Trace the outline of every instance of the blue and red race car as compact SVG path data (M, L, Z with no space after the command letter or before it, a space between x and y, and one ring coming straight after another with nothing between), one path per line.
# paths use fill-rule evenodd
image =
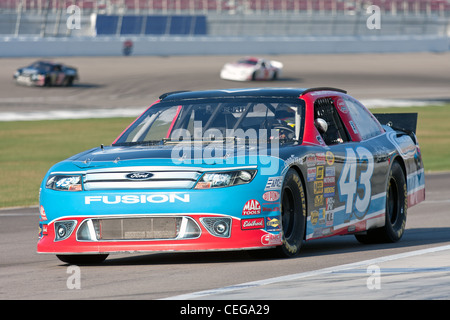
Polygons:
M297 256L304 241L337 235L352 234L361 242L397 242L404 233L408 208L424 200L425 196L424 170L415 130L417 114L387 114L378 116L380 121L361 104L342 90L330 88L290 89L251 88L192 92L176 92L164 94L139 117L109 146L102 146L83 152L53 166L43 179L40 194L40 236L36 251L56 255L66 263L102 262L110 253L129 252L271 249L262 252L286 257Z

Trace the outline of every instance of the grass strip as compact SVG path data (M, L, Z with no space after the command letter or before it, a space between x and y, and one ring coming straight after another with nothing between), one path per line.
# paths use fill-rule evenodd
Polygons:
M103 144L108 145L126 128L133 118L112 118L108 119L54 120L44 121L34 121L0 122L0 175L1 179L0 188L0 208L8 207L37 205L39 189L42 179L52 165L73 155L83 151ZM450 105L440 106L414 107L408 108L393 108L371 109L375 113L402 113L415 112L419 113L417 133L421 149L426 172L439 171L450 171Z
M441 106L411 107L407 108L386 108L370 109L374 113L418 113L418 119L416 136L417 136L422 154L425 170L427 172L450 171L450 105L443 105Z
M77 120L0 122L0 175L1 179L0 188L0 207L26 206L38 204L38 197L40 184L44 176L52 165L82 151L104 144L109 145L127 126L134 119L126 118L115 118L111 119L89 119Z

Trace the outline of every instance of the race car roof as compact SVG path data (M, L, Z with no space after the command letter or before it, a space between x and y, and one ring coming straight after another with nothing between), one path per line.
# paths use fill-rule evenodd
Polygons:
M159 97L161 101L169 101L213 98L233 98L256 97L274 97L293 98L297 98L304 94L314 91L336 91L346 93L344 90L335 88L325 87L318 88L249 88L229 89L198 91L178 91L165 93Z

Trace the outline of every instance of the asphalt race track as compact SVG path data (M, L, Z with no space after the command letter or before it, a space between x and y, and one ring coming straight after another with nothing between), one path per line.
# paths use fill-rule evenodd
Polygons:
M33 208L0 209L0 299L201 299L450 299L450 217L448 213L450 173L426 173L426 201L408 210L407 231L400 242L393 244L362 245L352 236L337 237L307 242L300 256L292 259L259 259L243 251L233 252L126 254L110 255L102 265L71 268L52 255L37 255L36 250L38 227L38 209ZM240 83L220 80L218 74L222 64L237 57L157 57L69 58L60 60L79 68L81 82L71 88L29 88L13 85L11 77L16 68L29 63L35 59L0 59L0 112L30 112L35 110L146 107L160 94L168 91L219 88L269 86L297 87L332 86L343 88L358 99L411 99L450 100L450 54L421 53L417 54L383 54L324 56L283 56L271 57L285 63L285 73L278 82ZM376 280L372 269L382 271Z
M16 69L28 65L37 59L26 58L10 58L0 59L0 112L32 112L44 110L82 110L96 108L146 108L162 93L181 90L194 90L251 87L317 87L330 86L345 89L351 95L358 99L440 99L450 101L450 53L414 53L408 54L314 55L291 55L266 57L284 62L283 74L278 81L260 81L251 83L226 81L219 78L219 72L224 63L236 60L238 56L172 57L89 57L54 59L78 68L81 82L70 88L38 88L17 86L12 80L12 76Z
M243 251L233 252L126 254L110 255L101 266L79 266L79 289L71 287L73 270L52 255L41 255L36 253L36 246L38 230L38 208L0 210L0 299L219 299L343 299L450 299L450 222L448 189L450 174L430 174L426 177L427 200L409 210L406 233L400 242L393 244L361 245L351 235L306 242L301 255L292 259L259 259ZM381 284L379 289L369 289L367 283L369 276L366 264L354 266L349 270L340 266L360 262L379 258L368 264L379 266ZM382 258L405 253L414 254L412 258L396 259L386 264ZM263 281L253 288L243 284L256 281ZM271 280L285 275L285 281ZM437 249L441 250L436 253L427 250ZM332 268L327 272L323 272L323 268ZM426 250L423 254L417 250Z

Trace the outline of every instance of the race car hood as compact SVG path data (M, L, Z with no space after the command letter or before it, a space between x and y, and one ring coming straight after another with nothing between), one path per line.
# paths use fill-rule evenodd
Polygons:
M39 74L39 70L35 69L27 68L23 68L25 69L19 69L18 71L25 75Z
M248 69L252 70L255 69L255 66L250 64L236 63L228 63L224 66L227 68L231 67L231 68L235 69L250 70Z
M257 155L265 155L269 156L274 153L270 146L265 146L261 148L245 146L238 146L229 150L223 144L196 146L185 146L181 145L141 146L126 147L122 146L100 147L89 150L71 157L66 160L83 169L107 167L112 165L116 166L120 166L124 165L128 166L150 164L154 165L203 164L219 164L226 163L255 164L254 157L252 160L248 160ZM229 160L232 158L241 158L238 160Z

